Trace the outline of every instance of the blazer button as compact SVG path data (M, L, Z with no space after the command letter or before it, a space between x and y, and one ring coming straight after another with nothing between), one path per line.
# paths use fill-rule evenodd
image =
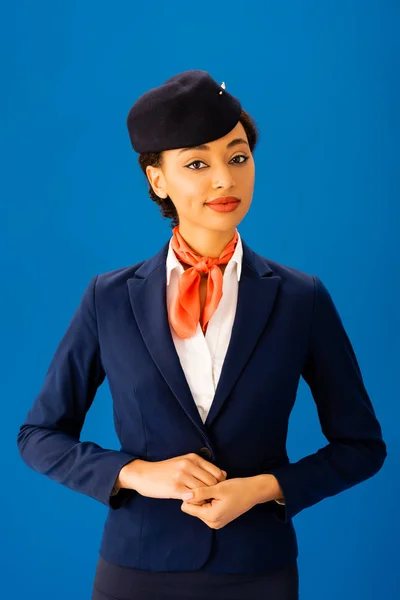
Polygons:
M210 459L212 457L212 453L211 450L207 447L203 447L199 449L198 454L204 458L206 459Z

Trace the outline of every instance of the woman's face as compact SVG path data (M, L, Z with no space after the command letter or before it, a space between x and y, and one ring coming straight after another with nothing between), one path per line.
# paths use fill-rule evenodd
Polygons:
M163 152L163 167L148 166L146 172L155 193L164 198L169 195L178 213L180 230L191 230L200 228L222 232L232 232L248 211L252 200L255 172L255 165L243 124L239 123L223 137L206 144L207 148L202 147L167 150ZM208 207L205 203L221 196L234 196L240 199L238 207L233 212L217 212Z

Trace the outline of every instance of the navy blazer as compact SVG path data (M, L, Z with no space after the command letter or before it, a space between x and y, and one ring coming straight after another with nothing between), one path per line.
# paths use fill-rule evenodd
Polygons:
M99 551L103 558L119 565L154 571L182 571L202 569L222 573L257 573L284 566L298 557L297 537L291 519L301 511L374 475L382 466L387 454L381 428L366 390L354 351L329 293L320 278L267 259L254 252L243 240L243 261L236 314L228 350L214 398L205 424L201 419L179 361L169 327L166 306L166 262L169 240L156 255L132 266L93 276L53 357L41 389L19 430L17 441L20 455L29 467L72 489L95 499L109 507ZM148 498L133 490L122 489L117 496L109 496L121 468L135 458L156 462L191 452L200 454L235 478L273 472L282 486L286 506L272 501L259 504L218 530L209 527L200 519L181 511L182 500ZM310 387L327 445L296 462L289 462L286 447L288 425L301 375ZM122 449L106 449L91 441L79 441L84 419L105 376L111 390L115 428Z

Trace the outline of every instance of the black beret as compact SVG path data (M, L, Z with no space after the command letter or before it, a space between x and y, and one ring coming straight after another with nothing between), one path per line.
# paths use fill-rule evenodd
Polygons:
M161 85L151 89L138 98L130 110L127 119L128 130L133 149L139 153L160 151L193 146L212 141L224 136L235 127L239 120L241 112L241 104L238 99L226 91L224 81L220 86L205 70L189 70L177 74L167 80Z

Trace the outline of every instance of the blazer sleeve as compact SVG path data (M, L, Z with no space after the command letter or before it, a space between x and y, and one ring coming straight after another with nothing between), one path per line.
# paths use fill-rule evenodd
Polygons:
M105 377L100 355L95 304L95 287L98 275L92 278L52 359L40 391L19 430L17 437L18 450L25 463L34 470L66 486L75 491L89 496L116 510L132 496L133 490L122 488L116 496L110 495L120 470L126 464L139 457L122 451L106 449L91 441L79 441L86 414L94 399L97 389L102 383Z
M316 405L322 431L329 443L315 452L294 463L283 465L269 470L278 480L283 493L285 505L270 502L276 519L286 522L304 509L313 505L327 497L335 495L371 477L381 469L387 455L386 445L382 438L382 431L364 384L360 368L351 343L329 292L319 277L313 275L314 285L314 304L308 351L305 359L302 376L309 386Z

